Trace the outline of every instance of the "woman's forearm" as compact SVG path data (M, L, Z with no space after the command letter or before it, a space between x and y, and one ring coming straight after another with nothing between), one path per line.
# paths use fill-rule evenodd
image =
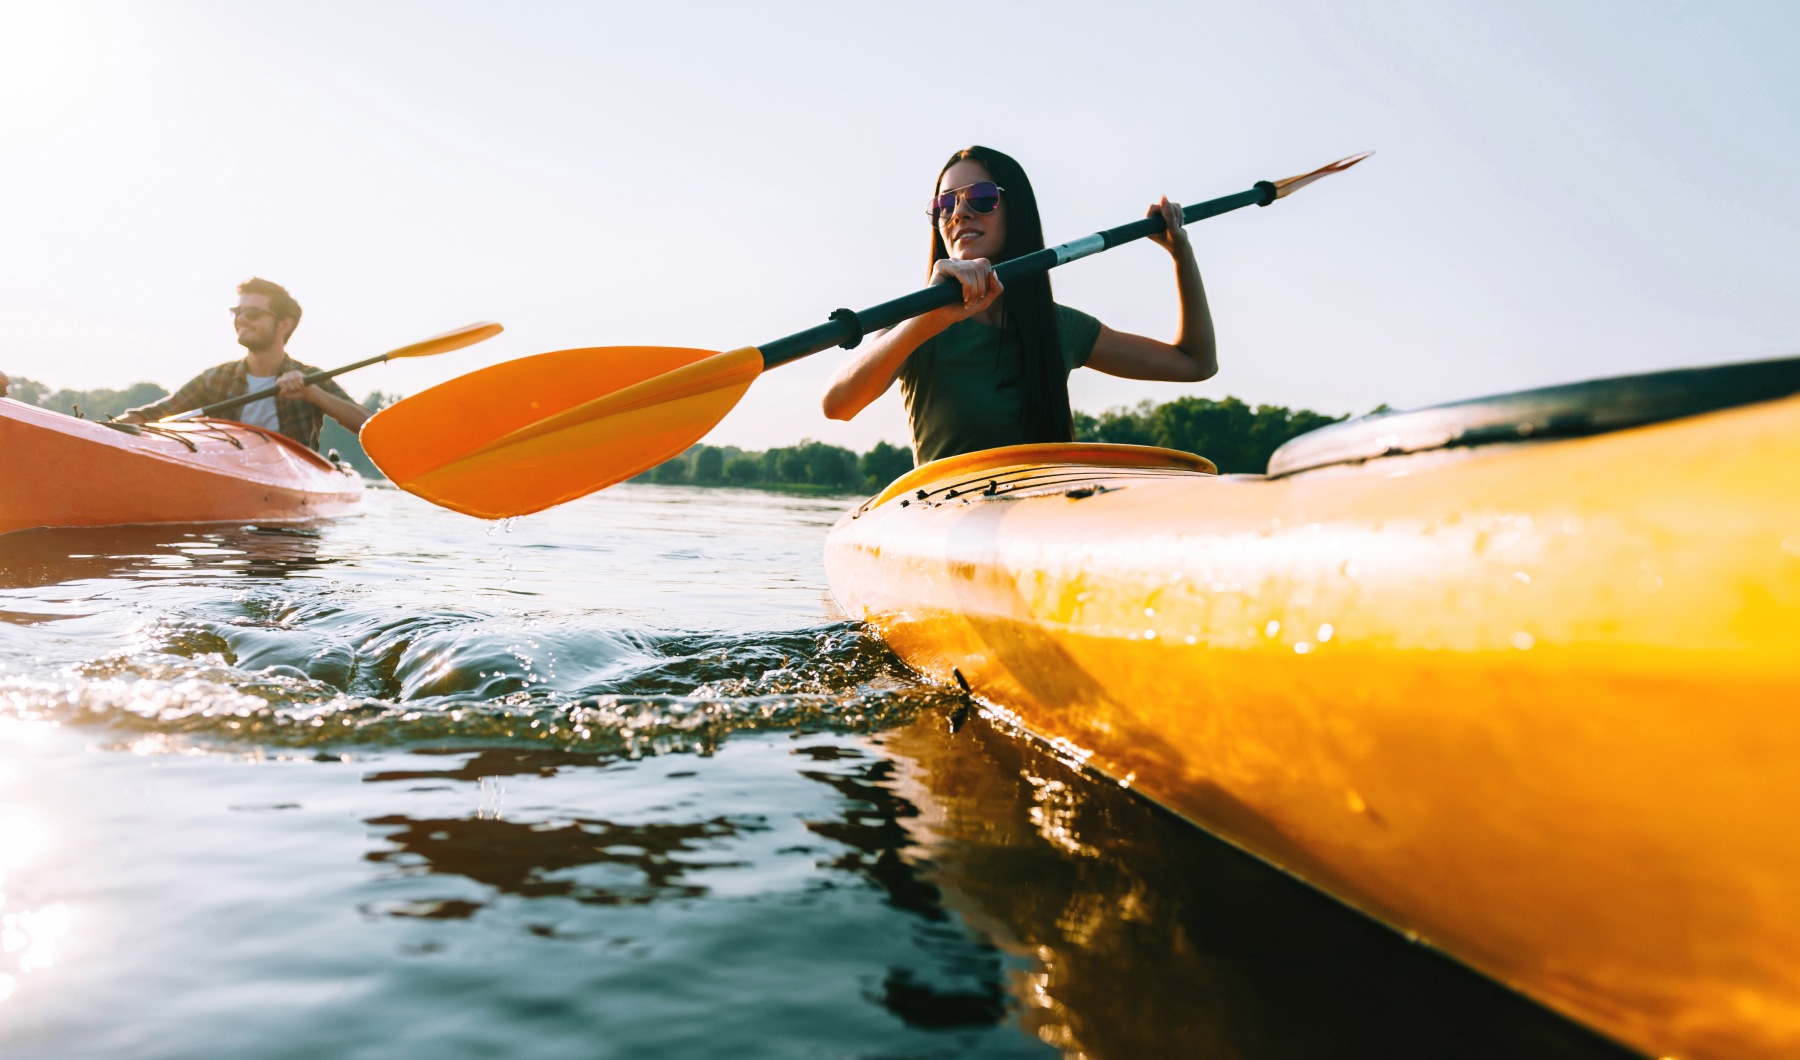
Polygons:
M943 330L947 323L937 321L932 313L906 320L892 328L871 336L833 376L822 398L823 411L829 419L850 420L890 388L908 357L922 344Z
M1194 361L1202 379L1210 377L1217 372L1217 352L1215 331L1199 267L1190 246L1184 246L1175 259L1180 308L1180 323L1175 345Z

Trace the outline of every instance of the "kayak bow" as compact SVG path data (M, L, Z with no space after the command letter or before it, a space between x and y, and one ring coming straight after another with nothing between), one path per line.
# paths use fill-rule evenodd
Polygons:
M140 427L104 424L76 418L10 399L0 399L0 450L11 457L0 470L0 534L31 528L232 521L293 522L357 511L365 488L362 477L278 433L227 421L204 420Z

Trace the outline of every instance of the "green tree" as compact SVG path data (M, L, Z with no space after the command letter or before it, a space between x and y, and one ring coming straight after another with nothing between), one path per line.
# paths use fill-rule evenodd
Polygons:
M724 454L721 449L710 446L702 446L695 455L693 475L694 481L699 484L717 484L724 476Z
M27 378L13 377L10 381L8 396L24 403L46 407L42 399L49 394L48 388L43 384Z
M861 477L856 467L857 461L856 454L849 450L815 441L809 440L802 443L800 449L806 464L806 482L813 485L831 488L851 489L861 485Z
M1255 413L1239 399L1228 397L1222 401L1185 396L1157 407L1149 415L1151 444L1205 455L1226 472L1262 470L1261 465L1251 468L1257 446L1255 439Z
M773 454L777 454L777 474L771 481L780 484L804 484L808 482L808 466L805 454L801 448L795 446L769 450Z
M1134 408L1116 408L1103 412L1098 419L1095 440L1117 444L1154 445L1148 421L1153 404L1146 400Z
M763 461L760 454L735 457L726 465L725 476L733 486L747 487L755 485L763 481Z
M651 481L660 484L681 484L686 482L688 478L688 470L684 456L679 455L669 459L653 468L651 474Z
M879 490L914 467L912 455L909 451L880 440L873 448L859 458L858 465L863 477L863 489Z
M343 427L330 417L325 417L320 434L320 451L326 453L336 450L340 459L368 478L379 479L384 477L381 471L367 455L360 443L359 436ZM373 412L399 400L399 395L388 395L376 390L370 393L361 403L363 407Z
M1145 401L1136 406L1110 409L1097 416L1081 413L1075 415L1076 440L1151 445L1197 453L1210 458L1224 473L1262 473L1272 452L1290 438L1341 419L1310 411L1267 405L1252 408L1233 396L1218 400L1195 397L1183 397L1158 405Z
M76 407L86 419L102 420L121 414L128 409L152 402L167 396L168 391L153 383L144 382L135 384L123 390L100 389L88 390L62 389L52 392L42 384L26 379L14 379L12 383L10 396L48 409L71 414Z

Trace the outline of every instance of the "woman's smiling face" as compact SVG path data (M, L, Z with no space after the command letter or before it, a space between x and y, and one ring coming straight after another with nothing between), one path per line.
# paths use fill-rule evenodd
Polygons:
M950 214L939 218L937 225L949 257L960 260L987 259L991 261L997 259L1005 245L1007 205L1003 191L997 206L989 213L976 213L964 197L958 195L955 208ZM977 182L993 180L985 167L971 158L958 161L943 173L938 185L938 194L964 188Z

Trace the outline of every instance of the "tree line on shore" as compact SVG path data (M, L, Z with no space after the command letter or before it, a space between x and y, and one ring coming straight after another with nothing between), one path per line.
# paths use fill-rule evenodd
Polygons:
M1146 400L1135 406L1113 408L1098 414L1074 413L1075 440L1157 446L1203 454L1226 473L1262 473L1271 455L1286 440L1345 418L1273 405L1250 406L1232 396L1219 400L1185 396L1160 404ZM795 489L810 492L873 492L912 468L911 452L883 441L864 453L808 439L795 446L756 451L699 444L633 480L667 484L724 485L757 488Z
M1205 455L1225 473L1261 473L1273 451L1288 439L1344 418L1274 405L1251 406L1231 396L1220 400L1186 396L1161 403L1144 401L1134 406L1113 408L1098 414L1074 413L1075 440L1161 446ZM634 479L653 483L773 489L820 493L874 492L913 467L910 451L883 441L864 453L807 439L797 445L757 451L730 446L697 445ZM123 390L55 390L28 379L13 379L10 397L63 412L77 408L90 419L103 419L166 396L167 391L153 383L140 383ZM381 477L353 434L327 418L321 437L321 448L338 450L341 457L368 477ZM377 409L397 398L375 391L362 401L366 408Z

